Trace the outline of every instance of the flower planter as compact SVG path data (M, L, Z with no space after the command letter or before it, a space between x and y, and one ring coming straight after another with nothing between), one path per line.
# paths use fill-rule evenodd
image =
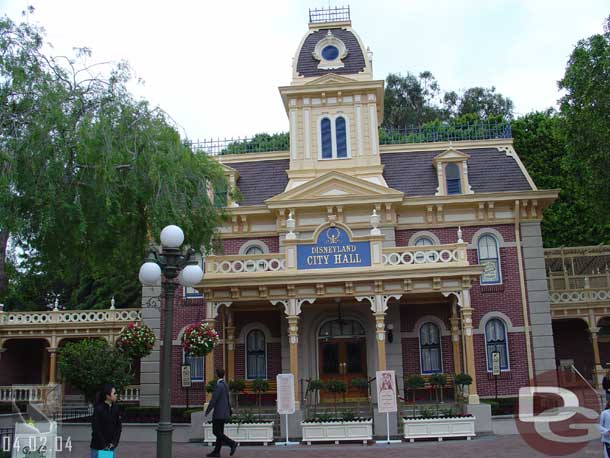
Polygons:
M361 441L365 444L372 439L372 427L373 423L371 419L366 420L356 421L301 422L302 430L302 440L309 445L313 442L333 442L337 444L344 441Z
M273 441L273 430L274 422L266 422L262 423L226 423L224 431L227 436L239 443L262 443L265 445ZM212 431L212 423L204 423L204 441L210 445L214 443L216 439Z
M475 416L462 416L460 417L422 418L403 418L403 437L411 442L417 439L424 439L435 438L440 441L447 437L466 437L468 441L475 436Z

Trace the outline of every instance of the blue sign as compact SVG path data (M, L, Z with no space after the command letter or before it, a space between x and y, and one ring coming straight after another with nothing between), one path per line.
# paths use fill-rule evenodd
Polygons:
M328 227L320 233L315 244L311 244L297 245L297 269L301 270L308 269L342 268L351 267L366 267L371 265L370 242L351 242L346 231L337 227Z

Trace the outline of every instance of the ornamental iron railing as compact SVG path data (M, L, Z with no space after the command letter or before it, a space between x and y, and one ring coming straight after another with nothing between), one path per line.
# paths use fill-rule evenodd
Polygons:
M340 22L350 21L350 9L349 5L346 7L334 7L314 9L309 9L309 24L321 23L325 23Z
M379 145L411 144L456 141L465 141L499 139L505 139L512 138L512 130L509 122L499 121L492 122L481 122L458 124L447 124L437 123L425 126L394 129L379 128ZM202 153L212 156L255 153L288 151L290 147L290 138L288 132L272 134L258 134L252 137L215 139L187 142L194 152Z

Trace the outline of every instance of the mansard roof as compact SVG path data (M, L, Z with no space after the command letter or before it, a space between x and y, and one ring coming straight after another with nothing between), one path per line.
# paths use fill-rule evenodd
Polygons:
M304 41L299 53L296 71L299 76L308 77L312 77L324 75L329 73L342 74L356 74L362 72L366 66L364 54L358 39L352 31L339 28L332 28L332 29L321 29L311 32ZM317 43L326 36L329 30L331 30L332 34L344 43L348 52L347 56L342 60L344 67L330 70L328 69L318 69L319 61L312 56Z
M470 148L462 150L469 155L468 164L469 183L474 193L485 193L533 190L515 158L504 151L493 147L487 148ZM433 162L435 157L446 149L437 150L394 152L381 153L381 162L384 166L383 176L389 188L402 192L408 197L423 196L434 196L438 188L437 175ZM237 185L242 197L239 205L263 205L266 200L284 192L288 181L287 171L289 167L289 159L234 162L225 162L225 164L237 170L239 174Z

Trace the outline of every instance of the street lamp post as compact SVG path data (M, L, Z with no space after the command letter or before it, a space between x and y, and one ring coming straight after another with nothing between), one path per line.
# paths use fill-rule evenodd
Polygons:
M176 287L175 279L179 277L181 284L185 286L195 286L202 278L204 273L193 256L196 251L190 247L184 255L180 247L184 240L183 231L177 226L171 225L164 228L161 233L161 239L162 249L160 253L155 249L151 249L148 258L140 268L139 277L141 283L145 286L157 286L161 282L165 302L164 311L164 323L162 335L162 341L160 375L160 418L157 430L157 458L172 458L172 438L173 426L171 422L171 389L172 385L171 372L172 327L173 323L173 304Z

